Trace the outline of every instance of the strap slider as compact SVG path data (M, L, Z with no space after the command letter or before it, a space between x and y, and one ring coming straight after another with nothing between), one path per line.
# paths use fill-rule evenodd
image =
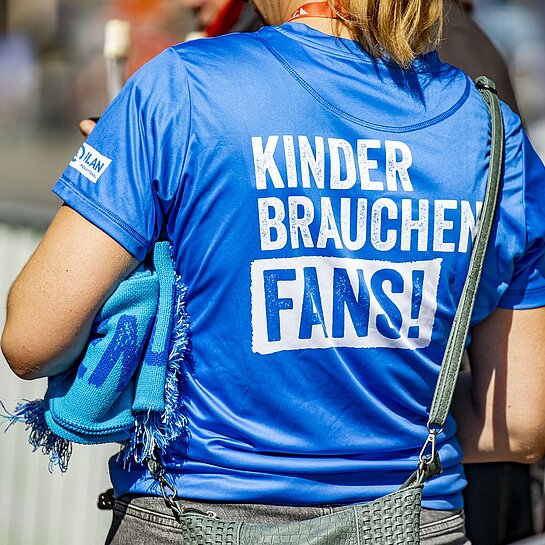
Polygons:
M485 90L489 91L497 96L498 95L498 91L495 86L495 85L492 81L487 78L482 77L482 78L477 79L475 83L478 89Z

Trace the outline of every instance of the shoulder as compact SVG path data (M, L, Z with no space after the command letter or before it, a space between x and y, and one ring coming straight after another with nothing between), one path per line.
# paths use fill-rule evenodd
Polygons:
M168 48L145 64L130 77L122 90L114 100L106 113L114 115L121 110L138 111L145 116L156 116L160 114L162 118L170 118L185 110L189 107L190 97L188 90L188 80L187 69L173 48Z
M216 37L206 38L201 38L178 44L170 48L171 53L178 57L179 60L187 65L193 65L200 62L211 63L219 61L229 63L243 64L253 61L247 55L254 51L259 51L263 47L258 32L251 33L247 33L234 33Z
M174 80L186 79L186 73L184 65L181 61L179 55L177 55L174 47L170 47L153 58L145 64L131 76L127 82L126 87L130 88L134 87L143 90L156 91L158 86L167 85Z
M176 58L168 59L175 71L183 70L192 100L215 96L219 98L223 95L229 96L233 93L244 91L251 85L255 85L260 81L265 81L266 75L277 69L274 59L262 41L260 32L254 33L235 33L219 37L196 39L173 46L166 54Z

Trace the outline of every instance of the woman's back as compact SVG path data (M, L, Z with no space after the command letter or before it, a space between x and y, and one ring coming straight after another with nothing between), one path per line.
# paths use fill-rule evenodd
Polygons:
M369 57L351 41L334 38L296 23L253 33L190 43L168 50L136 76L112 112L117 117L126 108L128 147L133 156L117 162L99 125L87 143L113 160L101 181L87 189L87 198L105 204L126 223L135 205L145 211L131 226L142 240L114 227L124 246L143 255L164 221L181 278L188 287L187 302L191 322L193 362L185 384L186 439L170 449L166 464L184 495L198 499L298 505L365 501L396 489L415 468L425 438L428 410L448 333L468 267L471 244L487 181L489 137L487 108L468 77L429 54L405 71ZM488 262L476 313L480 321L497 306L513 276L513 258L524 253L526 239L522 176L513 154L523 145L517 117L506 110L508 139L507 185L501 211L516 228L500 227ZM426 485L424 505L435 509L461 508L461 453L451 418L440 440L444 475ZM147 491L150 482L113 464L113 479L118 493ZM108 182L125 173L130 164L131 194L111 195ZM77 206L66 179L57 190L62 199ZM137 130L140 116L151 129L145 139Z

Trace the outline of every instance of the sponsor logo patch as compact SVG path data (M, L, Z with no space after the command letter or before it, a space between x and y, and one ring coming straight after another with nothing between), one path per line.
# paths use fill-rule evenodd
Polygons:
M112 160L104 156L87 143L83 143L79 150L69 164L71 166L92 182L96 183L110 164Z

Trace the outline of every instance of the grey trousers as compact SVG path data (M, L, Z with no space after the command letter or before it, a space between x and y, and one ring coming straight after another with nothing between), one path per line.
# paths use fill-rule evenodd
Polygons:
M113 513L113 522L106 540L106 545L126 545L183 544L181 528L161 497L124 496L115 502ZM344 508L331 506L309 507L294 507L252 504L239 504L205 503L190 501L182 501L183 506L192 507L204 512L213 511L220 519L237 520L245 520L249 522L264 524L277 524L304 520L334 512ZM463 511L438 511L423 509L421 517L421 545L471 545L465 535Z

